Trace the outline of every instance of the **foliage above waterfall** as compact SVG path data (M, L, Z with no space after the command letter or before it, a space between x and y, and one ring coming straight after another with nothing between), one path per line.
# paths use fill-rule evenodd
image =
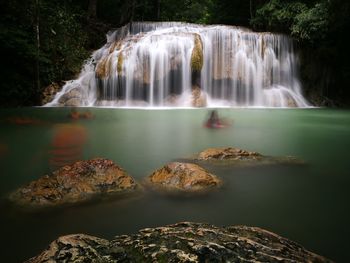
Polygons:
M257 10L256 15L251 21L252 25L257 28L265 28L276 31L290 31L292 35L301 40L313 42L321 40L326 37L328 31L329 17L330 19L329 12L330 4L328 0L323 0L319 3L309 6L302 1L271 0L259 9Z
M312 42L318 41L324 39L327 34L329 25L329 2L325 1L315 5L315 6L300 13L295 17L295 21L292 25L291 30L292 30L292 34L300 39L305 40Z
M251 20L251 24L255 29L260 30L276 31L291 34L301 45L301 76L307 94L311 97L315 97L315 104L332 105L332 101L338 104L350 104L350 90L344 87L349 87L350 83L350 67L349 63L350 51L346 39L350 30L350 2L346 0L267 0L263 5L258 8L254 18Z

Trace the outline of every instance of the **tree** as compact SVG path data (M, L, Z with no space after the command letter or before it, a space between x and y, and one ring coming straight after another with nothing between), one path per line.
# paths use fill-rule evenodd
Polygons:
M93 19L93 20L97 18L97 0L89 0L88 11L88 18L89 20Z

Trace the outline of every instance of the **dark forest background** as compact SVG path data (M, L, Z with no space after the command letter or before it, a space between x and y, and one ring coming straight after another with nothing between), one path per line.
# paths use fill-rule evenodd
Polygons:
M347 0L149 0L9 0L0 2L0 31L1 73L0 105L4 107L39 105L44 88L48 85L73 78L78 74L84 60L88 58L92 51L102 46L105 42L105 33L111 29L119 27L133 21L182 21L206 24L222 24L246 26L258 31L270 31L288 34L294 38L300 54L301 64L301 77L306 95L315 105L336 106L350 106L350 75L349 48L346 40L350 30L350 5Z

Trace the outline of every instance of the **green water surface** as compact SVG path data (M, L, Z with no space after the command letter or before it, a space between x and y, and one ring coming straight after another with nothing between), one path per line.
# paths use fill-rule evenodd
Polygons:
M319 109L219 109L219 115L232 121L234 125L225 129L215 130L204 128L203 123L209 114L207 109L146 110L128 109L80 109L93 114L93 119L72 120L68 117L70 108L27 108L0 110L0 193L2 198L0 219L1 227L0 236L3 262L20 262L37 254L60 235L75 233L85 233L109 239L118 234L132 234L145 227L152 227L184 221L208 222L220 226L241 224L261 227L298 242L310 250L339 262L349 262L348 250L350 231L349 189L350 183L350 111ZM206 196L191 198L169 197L146 192L144 195L126 199L92 203L84 205L33 213L21 211L8 204L5 199L7 194L24 184L43 176L66 162L97 157L109 158L124 168L132 176L139 181L167 162L189 156L208 147L221 147L232 146L275 156L294 155L306 161L308 165L300 167L289 166L245 168L235 169L223 166L206 166L208 170L222 178L225 184L221 190Z

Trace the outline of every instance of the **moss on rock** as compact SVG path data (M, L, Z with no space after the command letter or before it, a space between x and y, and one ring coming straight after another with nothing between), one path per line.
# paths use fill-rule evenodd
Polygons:
M124 53L120 52L118 57L117 68L118 75L120 75L122 73L123 65L123 61L124 59L123 54Z
M191 67L193 71L201 71L201 70L203 66L203 44L201 38L199 34L195 34L194 41L194 47L192 51L191 60Z

